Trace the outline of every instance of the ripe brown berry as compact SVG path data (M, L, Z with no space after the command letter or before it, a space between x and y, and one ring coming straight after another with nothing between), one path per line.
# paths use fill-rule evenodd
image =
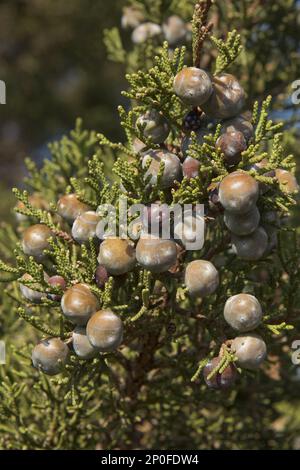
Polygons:
M241 214L249 212L255 205L259 196L259 188L258 184L254 178L246 173L237 171L226 176L221 182L219 188L219 195L220 201L223 207L230 212Z
M204 379L209 388L216 389L220 389L222 390L230 388L234 383L236 379L237 375L236 367L231 363L228 365L222 373L218 372L212 377L208 379L208 377L211 373L218 365L220 362L220 357L215 357L209 361L203 369L203 373Z
M234 339L232 343L231 348L235 353L238 359L238 364L241 368L252 369L254 370L259 368L262 363L265 359L267 354L267 350L266 345L264 341L259 335L252 333L247 333L249 334L239 336Z
M287 192L290 193L299 192L299 186L295 176L290 172L282 169L278 169L275 171L275 175L279 183L284 186Z
M45 225L41 224L37 224L27 228L23 234L22 247L25 254L32 256L38 261L42 261L45 257L44 250L51 248L48 241L53 235L52 231Z
M100 220L100 216L96 212L92 211L87 211L78 216L75 220L72 227L72 235L75 240L80 244L88 242L90 238L96 238L96 231L97 225Z
M160 113L156 109L151 109L137 119L137 127L143 127L143 133L146 138L151 138L154 144L160 144L164 142L167 138L170 132L170 127L168 122L166 118Z
M231 212L225 211L224 214L224 220L225 224L230 231L236 235L241 236L249 235L255 231L258 227L260 219L260 213L255 205L250 211L244 214L235 214Z
M228 132L221 135L218 139L216 144L220 149L223 154L225 159L225 163L231 166L239 163L241 159L242 152L246 150L247 144L244 136L241 132L237 131Z
M263 227L259 227L251 234L246 236L240 237L236 235L232 234L232 243L238 257L242 259L250 261L254 261L260 259L265 253L268 247L268 237L266 232Z
M89 340L86 333L86 327L82 326L77 326L74 330L72 336L72 342L74 351L77 356L83 359L90 359L95 357L100 351L92 345Z
M253 330L261 323L262 317L262 309L260 304L257 299L253 295L242 293L243 294L238 294L231 297L227 300L224 309L224 317L227 323L234 329L242 333Z
M57 207L57 211L59 215L69 223L73 223L75 219L83 213L90 210L89 205L85 204L78 200L76 194L69 194L61 197L58 202Z
M52 286L59 287L63 292L66 288L66 283L65 279L61 276L58 275L54 275L49 278L47 282ZM60 301L61 299L61 295L55 294L49 294L48 297L52 300L56 301Z
M187 28L185 23L180 17L176 15L171 15L173 16L168 17L163 24L162 29L166 40L170 46L175 46L181 43L185 39L187 32Z
M143 158L142 163L144 169L148 164L150 158L151 162L145 175L145 178L151 176L149 184L153 186L157 184L157 178L160 168L161 163L164 162L164 170L160 182L162 188L168 188L173 187L174 181L180 181L182 174L181 164L179 158L174 154L164 149L159 150L151 150L146 153Z
M22 295L28 300L33 303L37 304L41 302L42 298L43 296L44 298L46 294L44 292L36 291L32 288L28 287L20 282L20 290ZM33 280L32 276L26 273L22 276L21 280L27 281L31 281ZM44 278L46 282L48 278L48 277L46 273L44 273Z
M219 276L218 272L215 267L210 261L202 260L196 260L187 264L185 272L185 284L191 297L204 297L211 294L215 292L219 285Z
M168 271L177 261L177 251L176 244L173 240L160 239L152 236L147 237L143 235L138 242L136 248L136 255L138 263L145 269L155 273L159 273Z
M212 82L210 77L205 71L195 67L185 67L177 74L174 80L174 90L178 97L186 104L192 106L199 106L206 102L211 95L213 90L212 86Z
M112 275L121 275L126 273L130 271L134 268L136 262L135 251L133 244L129 240L118 238L108 238L101 243L99 253L98 260L101 265L104 266L108 273Z
M96 270L95 275L95 281L97 285L100 289L102 289L106 286L105 285L109 278L109 275L106 268L102 265L99 265Z
M63 367L67 362L69 355L69 350L67 346L61 339L57 338L50 338L43 340L38 344L34 347L32 354L32 362L35 368L36 368L48 375L55 375L61 372Z
M244 115L240 115L232 119L225 120L223 123L221 131L222 133L233 132L242 132L247 143L253 136L254 134L254 129L252 124Z
M195 178L199 175L200 161L188 156L184 161L182 165L183 176L189 179L194 178Z
M245 93L238 81L233 75L224 73L219 76L215 76L212 80L213 86L213 92L210 97L209 100L202 104L201 109L210 117L221 119L231 118L237 116L243 109L245 102Z
M87 335L88 339L93 346L98 349L102 352L107 352L112 351L118 348L122 341L123 337L123 324L120 318L110 310L108 309L98 311L92 316L87 325Z
M97 298L90 290L87 285L83 284L77 284L66 290L64 294L61 301L61 306L63 313L66 317L69 320L73 323L79 325L85 325L93 313L97 311L99 307L99 303Z
M34 194L30 195L28 199L30 203L33 207L38 209L49 210L49 206L46 200L38 193L32 193ZM16 212L16 218L19 223L28 219L28 216L24 215L20 213ZM16 209L20 209L24 210L25 206L23 202L19 201L18 202L16 206Z

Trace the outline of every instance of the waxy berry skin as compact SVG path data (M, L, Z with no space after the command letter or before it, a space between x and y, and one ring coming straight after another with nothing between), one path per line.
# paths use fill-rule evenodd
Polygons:
M106 269L109 274L114 275L121 275L126 273L130 271L134 268L136 261L135 251L134 247L131 242L125 239L117 238L108 238L101 243L98 258L99 263Z
M44 340L43 340L34 347L32 354L32 360L33 366L48 375L54 375L58 374L62 371L63 367L67 362L69 357L69 351L68 347L61 339L57 338L49 338Z
M226 302L224 309L224 317L227 323L234 329L242 333L253 330L261 323L262 317L262 309L260 304L257 299L253 296L249 294L242 293L233 296L229 298Z
M275 176L279 183L286 189L287 193L291 194L297 192L299 192L299 185L297 181L295 176L290 172L282 169L277 169L275 172Z
M82 359L90 359L95 357L99 354L99 350L92 345L89 340L86 333L86 327L81 326L77 326L74 330L72 336L72 342L74 351L76 355Z
M144 115L140 116L137 120L137 127L141 127L143 129L143 133L146 138L151 138L154 144L160 144L164 142L167 138L170 132L170 127L168 122L166 118L162 114L157 111L153 109L154 110L148 110Z
M259 335L252 333L248 333L237 337L233 340L231 347L232 350L235 354L238 360L236 364L242 368L255 370L258 369L263 362L266 358L267 354L267 349L266 345L264 341Z
M62 291L65 291L67 285L65 280L62 276L56 275L49 277L49 279L47 281L49 285L61 288ZM55 294L48 294L48 296L47 297L54 301L60 301L61 299L61 295Z
M85 325L93 313L97 311L99 307L99 303L97 298L90 290L87 285L81 283L73 286L68 289L64 294L61 301L61 306L63 313L68 320L77 325Z
M206 102L211 95L213 90L212 83L211 79L207 72L198 68L194 67L186 67L181 70L176 76L174 80L174 90L176 94L186 105L195 106L199 106Z
M237 171L227 175L221 182L219 188L219 195L220 201L225 210L237 214L244 214L250 211L255 206L259 196L259 185L253 177L243 172Z
M106 269L103 265L99 264L97 268L95 274L95 281L97 285L100 289L103 289L109 278L109 275Z
M100 352L107 352L112 351L118 348L122 342L123 336L123 324L120 318L114 313L109 309L100 310L95 313L88 322L86 330L88 339L94 348L98 348Z
M215 357L208 362L205 366L203 370L203 375L205 382L209 388L225 390L231 387L234 383L236 379L237 375L236 367L231 363L228 365L222 373L217 372L214 376L208 379L208 377L213 370L217 367L220 362L221 358L219 357Z
M241 237L233 234L232 237L232 244L235 250L238 257L242 259L250 261L254 261L262 258L266 251L268 247L268 236L264 228L260 226L254 232L249 235Z
M183 176L189 179L194 178L195 178L199 175L200 161L197 160L191 157L186 157L182 165Z
M44 250L50 249L49 240L53 235L53 234L49 227L43 224L36 224L26 229L23 234L22 247L25 254L29 256L33 256L37 261L41 261L46 257Z
M247 144L244 135L238 131L228 132L221 135L218 139L216 143L217 146L221 151L224 156L225 162L227 165L231 166L235 165L239 163L242 157L242 152L246 150Z
M47 296L44 292L36 291L33 289L21 283L22 279L27 281L31 281L33 280L32 276L26 273L25 273L20 280L20 289L22 296L32 303L37 304L41 303L43 297ZM44 278L47 282L48 276L45 272L44 274Z
M254 129L252 124L243 114L232 119L228 119L224 121L223 122L221 130L222 134L224 133L231 132L235 132L237 131L242 133L243 134L246 141L248 143L251 138L253 137L254 133Z
M225 211L224 214L224 222L228 229L233 233L238 236L244 236L249 235L255 231L258 227L260 220L260 213L255 205L250 211L244 214L236 214L231 212Z
M182 176L182 170L180 161L178 157L174 154L164 149L158 150L151 150L144 154L142 162L143 169L148 165L149 158L151 162L146 173L145 178L151 177L150 178L149 184L153 186L157 184L157 179L160 168L161 162L165 163L164 164L164 168L160 182L162 188L168 188L172 187L175 181L179 181Z
M202 104L201 109L210 117L220 119L232 118L240 114L245 104L245 93L238 81L234 76L226 73L224 73L219 76L215 76L212 80L213 86L213 91L208 101Z
M219 285L219 276L218 272L215 267L210 261L202 260L196 260L187 264L185 272L185 277L184 282L188 290L189 295L192 297L204 297L211 294L215 292Z
M136 248L136 255L138 263L145 269L150 271L154 273L160 273L168 271L175 264L177 260L177 250L176 243L172 240L160 239L155 237L147 236L142 236L138 242Z
M76 194L69 194L61 197L58 202L57 207L57 211L60 216L69 223L73 223L77 217L81 215L81 214L90 210L90 207L86 204L78 200Z
M72 235L75 240L80 244L87 243L90 238L96 238L96 230L97 226L100 221L100 216L96 212L92 211L87 211L78 216L75 220L72 227Z

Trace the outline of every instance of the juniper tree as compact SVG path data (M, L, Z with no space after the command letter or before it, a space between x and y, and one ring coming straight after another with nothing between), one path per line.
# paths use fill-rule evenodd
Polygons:
M125 135L122 142L113 142L102 134L82 130L80 120L70 136L51 146L52 157L40 170L28 159L27 190L14 189L19 222L16 231L6 226L1 238L9 244L2 254L1 279L7 284L3 315L8 347L8 363L1 371L1 445L5 448L168 448L290 448L298 430L297 423L281 432L274 424L287 395L292 403L298 395L293 380L294 367L291 361L291 343L298 326L299 242L297 231L290 226L290 213L296 201L297 185L294 175L294 158L285 150L282 123L273 121L269 115L271 97L252 103L247 113L245 94L236 77L230 74L243 52L241 35L234 29L223 38L216 36L210 18L214 7L209 0L195 5L190 2L179 2L178 13L192 14L193 19L184 41L191 35L192 43L171 48L167 41L160 45L156 37L147 39L147 46L154 54L144 54L143 70L137 68L127 75L128 88L124 93L131 107L119 107L120 123ZM99 238L102 205L116 206L125 195L129 204L144 204L147 218L153 216L151 204L155 202L159 221L164 217L163 204L203 205L206 211L200 216L206 230L204 244L196 250L186 250L185 231L178 237L175 226L172 239L149 238L144 231L131 239ZM147 11L148 1L132 3L143 7L140 18L161 22L161 11L172 7L170 2L151 2L158 7ZM201 61L207 52L215 58L204 71ZM224 87L229 93L228 101L222 100ZM117 210L117 227L121 228L121 216ZM119 60L126 60L126 52L119 53Z

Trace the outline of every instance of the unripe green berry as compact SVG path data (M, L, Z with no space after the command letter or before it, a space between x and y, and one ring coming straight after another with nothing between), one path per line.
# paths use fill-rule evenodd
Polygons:
M169 188L173 186L174 182L180 180L182 175L181 163L178 157L174 154L164 149L159 150L151 150L146 153L143 158L142 163L144 169L149 159L152 160L144 177L152 176L149 183L153 186L157 184L157 178L160 168L161 161L164 163L164 170L160 182L162 188Z
M100 246L99 254L98 259L99 263L106 269L109 274L114 275L121 275L126 273L130 271L134 268L136 262L135 251L133 244L129 240L118 238L108 238L103 241Z
M231 348L235 353L238 360L238 364L241 368L250 369L254 370L259 368L262 363L265 359L267 354L267 350L266 345L264 341L259 335L253 333L249 333L246 335L242 335L235 338L232 343Z
M49 227L43 224L36 224L26 229L23 234L22 247L25 254L32 256L38 261L42 261L45 257L44 250L51 248L48 241L53 235Z
M208 379L208 377L211 373L218 365L221 359L220 357L215 357L208 362L203 369L203 373L204 379L208 387L214 389L220 389L222 390L230 388L234 383L236 379L237 375L236 367L231 363L226 367L222 373L218 372L212 377Z
M232 118L238 115L243 109L245 102L245 93L238 81L234 76L226 73L224 73L219 76L215 76L212 80L213 86L213 91L208 101L202 104L201 109L210 117L220 119Z
M34 347L32 354L32 362L35 368L36 368L48 375L55 375L61 372L63 367L67 362L69 355L69 350L67 346L61 339L57 338L50 338L43 340L38 344Z
M87 325L87 336L91 344L102 352L107 352L112 351L118 348L122 341L123 337L123 324L120 318L110 310L108 309L98 311L92 316Z
M204 297L214 293L219 285L219 276L218 272L215 267L210 261L202 260L195 260L187 264L185 272L185 284L191 297Z
M242 293L233 296L228 299L225 305L224 310L224 317L227 323L234 329L242 333L255 329L261 322L262 318L262 309L260 304L255 296L248 294Z
M236 235L232 234L232 243L238 257L242 259L250 261L254 261L260 259L265 253L267 249L268 245L268 237L266 231L262 227L258 227L252 234L246 236L240 237Z
M143 126L143 133L146 138L151 138L154 144L160 144L164 142L167 138L170 132L170 127L168 122L166 118L160 113L157 110L153 109L147 111L144 115L140 116L137 121L137 127Z
M221 182L219 188L219 196L221 204L227 211L239 214L243 214L249 212L255 205L259 196L259 188L258 184L254 178L246 173L237 171L226 176Z
M241 236L249 235L255 231L258 227L260 219L260 213L255 205L250 211L244 214L236 214L231 212L225 211L224 214L224 220L225 224L230 231L236 235Z
M168 271L177 261L177 251L176 244L173 240L160 239L153 237L146 237L145 235L139 239L136 248L136 255L138 263L145 269L155 273L160 273Z
M96 212L92 211L87 211L78 216L75 220L72 227L72 235L75 240L80 244L88 242L90 238L96 238L96 227L100 220L100 216Z
M61 307L64 315L73 323L79 325L85 325L93 313L97 311L99 307L99 303L97 298L90 290L87 285L83 284L76 284L67 290L63 296L61 302Z
M213 90L212 83L210 76L205 71L195 67L185 67L177 74L174 80L174 90L177 96L186 104L192 106L199 106L206 102L211 95Z
M85 204L78 200L76 194L69 194L61 197L58 202L57 207L57 211L59 215L69 223L73 223L78 216L85 212L89 211L89 205Z
M99 350L93 346L92 345L89 340L86 333L86 327L81 326L77 326L74 330L72 335L73 343L73 348L77 356L83 359L90 359L95 357L99 352Z

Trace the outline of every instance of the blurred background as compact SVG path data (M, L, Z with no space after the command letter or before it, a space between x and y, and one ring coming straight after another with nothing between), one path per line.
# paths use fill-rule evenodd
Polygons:
M0 79L6 83L6 105L0 105L1 118L0 123L0 168L2 192L11 186L19 183L25 171L24 158L29 155L38 162L47 155L47 142L57 138L74 126L76 117L80 114L86 127L104 132L111 137L115 137L118 131L116 108L120 101L120 94L123 84L123 77L119 67L106 59L106 53L103 43L103 29L119 23L122 2L116 1L112 2L88 0L10 0L0 2ZM0 208L4 205L1 198Z

